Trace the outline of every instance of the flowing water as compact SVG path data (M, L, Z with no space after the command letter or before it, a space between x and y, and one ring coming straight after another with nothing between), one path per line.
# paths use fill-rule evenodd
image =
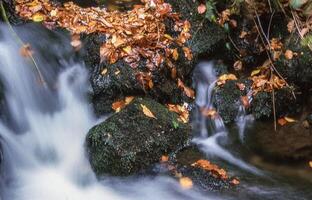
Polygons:
M31 43L39 68L45 79L46 85L38 80L38 74L30 61L19 55L20 48L15 37L8 30L3 24L0 28L0 77L5 89L5 103L1 109L0 134L1 147L0 200L106 200L121 200L197 199L289 199L294 195L300 199L306 199L305 192L297 192L289 189L289 184L284 187L276 187L283 183L272 181L277 185L266 184L262 181L267 179L268 174L245 161L236 153L227 149L230 138L221 118L208 121L198 114L196 120L196 126L200 127L198 136L194 140L209 157L217 162L224 162L231 172L237 176L245 177L237 193L231 193L220 195L213 193L202 193L195 190L183 190L174 179L167 177L145 177L119 178L105 177L101 180L97 180L90 167L84 152L84 141L87 131L100 120L94 117L90 106L87 100L89 88L87 71L79 56L74 54L69 44L69 37L59 33L53 33L46 31L39 26L27 25L17 29L18 34L26 41ZM216 80L211 63L204 63L196 69L202 76L198 78L196 103L200 106L213 107L211 101L213 88ZM247 118L242 110L238 118L238 122L242 139L244 134L244 128L248 122ZM234 197L240 193L240 197Z

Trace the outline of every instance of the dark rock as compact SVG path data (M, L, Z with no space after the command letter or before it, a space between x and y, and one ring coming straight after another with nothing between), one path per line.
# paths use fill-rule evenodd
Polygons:
M304 127L303 123L301 120L295 123L288 123L282 127L278 126L278 129L275 133L273 126L273 121L263 122L256 122L252 128L246 130L247 144L253 149L263 155L268 159L284 161L310 160L312 157L312 129Z
M178 172L182 174L183 177L189 177L197 188L202 191L215 191L219 192L223 190L229 189L231 186L229 179L228 180L224 180L216 177L211 174L210 172L200 168L194 167L193 168L192 164L201 159L205 159L205 157L196 146L191 146L183 149L177 153L176 158L177 168Z
M85 61L91 72L91 84L94 90L93 101L97 115L111 112L111 103L116 100L125 96L143 95L148 96L162 103L181 103L185 101L192 101L188 99L177 85L177 81L172 79L170 75L171 73L169 69L163 65L156 70L152 72L154 86L152 90L146 91L143 87L139 85L135 79L135 75L139 72L148 71L146 67L143 59L137 69L133 69L121 59L113 65L105 62L100 64L99 50L101 44L105 41L105 37L100 35L94 35L86 36L84 40L86 49ZM197 13L197 4L190 0L184 0L183 2L169 1L167 2L172 3L173 7L176 12L181 12L182 19L189 19L192 25L191 32L193 36L187 44L192 50L193 56L193 60L189 61L183 56L179 56L178 60L174 62L177 70L177 76L180 77L184 83L191 86L191 73L195 65L200 54L212 52L226 36L222 29L218 26L209 22ZM172 30L174 30L172 21L168 20L166 23L167 33L173 35ZM180 47L173 47L178 49L180 55L185 55ZM100 74L105 68L107 71L107 75ZM117 67L121 73L115 74Z
M25 23L25 21L23 20L16 14L15 9L15 1L13 0L2 0L3 6L4 7L6 16L11 24L13 25L17 25ZM0 19L1 21L5 21L1 10L1 15Z
M91 129L88 134L86 141L87 150L92 167L97 175L102 175L107 174L116 176L120 175L124 176L133 174L145 169L159 160L162 155L171 153L179 149L188 141L190 130L189 126L178 121L176 114L171 112L166 108L160 104L152 100L148 99L137 98L118 113L114 114L105 121ZM141 105L145 105L157 118L152 118L148 117L143 113Z
M293 52L299 54L291 59L287 59L283 53L281 56L275 63L277 69L283 77L287 80L290 85L294 84L300 87L301 92L307 91L311 89L312 83L312 51L307 47L301 45L300 40L297 36L291 36L287 39L286 39L283 51L290 50Z
M213 97L213 103L225 123L228 123L234 121L236 117L239 110L240 105L241 105L240 101L240 97L243 95L236 85L237 81L230 80L232 81L227 81L223 86L219 86L215 87Z

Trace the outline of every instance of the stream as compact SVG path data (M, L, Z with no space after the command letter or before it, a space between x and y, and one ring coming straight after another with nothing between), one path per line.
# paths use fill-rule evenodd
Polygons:
M288 174L288 171L296 171L296 168L286 167L277 168L269 164L263 164L256 155L249 151L244 144L245 127L252 126L253 121L251 116L246 116L243 109L238 114L237 124L232 129L227 129L220 118L208 121L195 111L194 122L198 128L197 135L193 141L210 160L225 168L230 174L239 178L241 183L237 188L218 193L212 192L201 192L195 188L188 190L181 188L178 182L172 178L164 176L151 176L123 178L104 177L99 181L92 171L84 150L85 137L89 129L101 120L96 118L88 101L88 95L90 88L88 81L88 73L80 56L74 53L69 44L71 39L65 34L44 30L40 25L28 24L16 28L18 35L32 47L36 61L45 80L45 84L38 80L38 74L29 60L20 56L20 45L6 26L0 25L0 77L5 89L5 103L1 109L0 136L2 153L0 161L1 166L0 177L0 200L84 200L88 199L97 200L122 200L197 199L312 199L312 181L302 177L312 175L305 172L300 176ZM197 91L196 104L199 106L212 107L211 102L212 89L216 81L211 62L204 62L199 65L194 73Z

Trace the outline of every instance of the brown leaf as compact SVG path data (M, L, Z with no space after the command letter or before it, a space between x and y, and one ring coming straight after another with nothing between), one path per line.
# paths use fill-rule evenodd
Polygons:
M237 77L233 74L225 74L221 75L218 79L217 84L218 85L220 86L225 84L227 82L225 81L232 80L237 80Z
M169 160L169 156L165 155L162 155L161 160L161 162L168 162Z
M288 123L287 122L284 118L279 118L281 119L278 119L278 124L282 126L283 126Z
M191 179L187 177L183 177L179 179L179 182L182 188L187 189L191 189L193 187L193 183Z
M236 85L239 89L240 91L244 91L246 87L245 84L241 83L236 83Z
M189 97L189 98L193 98L193 99L195 98L195 94L194 90L186 86L185 85L179 78L178 80L178 87L184 91L185 95Z
M312 169L312 161L309 161L309 165Z
M187 123L189 120L189 110L184 106L171 104L167 104L167 106L169 110L178 114L180 119L183 123Z
M233 66L236 71L238 71L242 70L243 65L242 61L239 60L235 62Z
M191 50L187 47L183 47L184 54L186 58L190 61L192 60L193 56Z
M200 4L197 9L199 14L202 14L206 12L206 5L204 4Z
M205 170L210 171L216 176L222 179L228 179L228 177L227 172L223 169L216 165L211 163L207 160L205 160L201 159L197 161L190 166L201 168Z
M232 179L230 183L233 185L239 185L240 183L241 182L237 179L236 178Z
M202 115L206 117L209 117L213 119L217 116L218 116L218 114L216 110L211 108L201 108L200 110Z
M291 60L293 58L294 54L291 50L286 50L285 54L284 54L286 59Z
M177 61L179 57L178 49L176 47L174 50L173 48L172 56L175 61Z
M27 44L23 45L20 49L20 54L24 57L28 58L32 56L33 54L33 50L32 52L30 44Z
M152 118L157 119L154 115L145 105L141 104L139 105L142 107L144 115L146 115L148 117Z
M242 104L245 108L249 108L250 106L250 105L249 101L248 96L242 96L241 99Z

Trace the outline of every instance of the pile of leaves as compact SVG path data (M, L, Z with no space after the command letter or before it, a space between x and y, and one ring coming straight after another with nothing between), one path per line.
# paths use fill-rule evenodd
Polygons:
M106 35L107 40L101 46L100 50L101 62L106 61L112 64L122 59L133 68L138 67L140 60L144 59L146 62L146 67L151 71L156 69L164 63L168 63L172 66L172 61L177 60L179 55L173 46L178 46L182 48L185 56L188 60L192 60L192 55L191 50L184 44L191 38L190 29L190 22L181 20L178 14L173 12L170 4L164 2L164 0L142 0L143 5L135 5L133 9L125 12L115 11L108 11L104 8L93 7L89 8L82 8L71 2L66 3L62 6L46 0L16 0L16 12L23 18L37 22L41 22L48 28L62 27L68 30L74 35L78 35L82 33L90 34L93 33L100 33ZM174 30L178 36L174 37L166 33L165 20L170 18L174 23ZM77 39L72 42L77 46L81 45Z

